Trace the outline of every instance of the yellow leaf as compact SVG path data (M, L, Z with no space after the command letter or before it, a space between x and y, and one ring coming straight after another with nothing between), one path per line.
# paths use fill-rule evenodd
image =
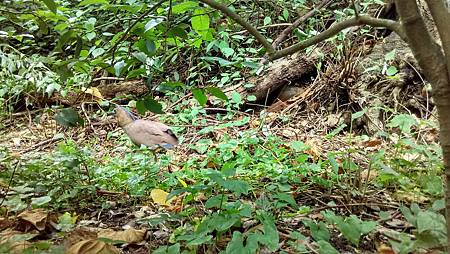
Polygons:
M168 205L169 203L167 200L167 196L170 194L168 193L163 190L159 189L153 189L151 192L151 197L155 203L159 204L160 205Z
M94 95L93 96L98 98L103 99L103 97L99 90L97 90L99 89L95 87L89 88L84 88L83 86L82 91L88 94Z
M178 178L178 180L180 183L184 188L188 187L188 186L185 181L180 178Z

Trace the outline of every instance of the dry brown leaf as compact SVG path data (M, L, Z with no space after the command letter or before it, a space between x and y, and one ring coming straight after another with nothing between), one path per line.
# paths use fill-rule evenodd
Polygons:
M382 143L383 142L379 139L371 139L373 140L369 140L362 142L362 145L366 147L379 147Z
M23 234L22 232L10 229L7 229L1 232L0 233L0 245L5 246L9 246L10 250L9 254L10 253L22 253L23 250L31 246L31 243L26 240L30 239L37 235L38 234Z
M64 245L68 247L73 245L81 241L88 240L96 240L97 238L97 233L90 229L83 227L79 227L81 228L77 228L69 233L65 238L64 241Z
M422 204L429 201L429 198L426 197L422 195L416 193L410 192L400 191L398 191L393 194L394 199L395 199L398 201L405 201L410 203L414 202L417 203Z
M39 208L40 209L28 210L27 210L18 215L18 218L22 219L22 220L30 223L36 227L39 231L43 231L45 228L48 216L48 212L43 209Z
M377 249L378 254L395 254L394 250L390 247L384 244L381 244Z
M98 240L85 240L80 242L79 242L71 246L66 250L65 254L115 254L119 254L120 253L118 249L114 246Z
M128 243L138 243L144 240L147 230L145 229L138 230L133 228L132 228L122 231L115 231L110 229L100 230L98 233L98 237L101 238L105 238L110 239L116 241L122 241Z
M320 148L318 148L315 144L319 143L320 142L310 139L312 140L306 140L305 144L311 147L309 149L304 152L307 154L308 154L313 157L314 162L315 161L319 158L320 154Z
M378 172L374 170L370 170L370 173L368 169L366 169L361 172L361 181L364 182L367 180L369 182L373 180L378 176Z

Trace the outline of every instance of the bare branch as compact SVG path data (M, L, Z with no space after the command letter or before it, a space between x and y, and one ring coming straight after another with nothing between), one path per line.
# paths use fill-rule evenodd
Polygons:
M317 7L315 7L307 13L301 17L296 20L293 24L284 30L282 32L274 41L271 45L275 48L277 48L280 43L296 28L303 22L314 15L316 12L322 8L324 8L332 2L332 0L324 0L324 1L320 3Z
M404 40L406 40L406 37L401 27L399 22L393 21L392 20L375 18L365 15L360 15L360 16L345 20L335 24L328 29L319 34L315 36L300 42L285 49L277 51L273 54L268 57L272 61L294 53L316 44L330 38L338 33L343 30L350 27L364 25L369 25L373 27L385 27L395 32Z
M212 0L199 0L199 1L204 3L215 9L219 10L220 11L232 19L243 27L258 40L259 44L260 42L266 50L269 55L273 54L275 51L274 47L272 47L271 43L260 33L259 33L257 29L245 20L230 9L226 6L220 3L216 2Z

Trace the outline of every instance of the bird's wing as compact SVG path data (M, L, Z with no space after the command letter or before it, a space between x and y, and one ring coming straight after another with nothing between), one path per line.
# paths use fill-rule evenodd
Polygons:
M169 128L169 127L161 123L152 121L142 120L137 120L127 126L126 130L125 130L134 143L141 145L152 146L157 145L161 146L165 148L171 148L178 144L178 139Z

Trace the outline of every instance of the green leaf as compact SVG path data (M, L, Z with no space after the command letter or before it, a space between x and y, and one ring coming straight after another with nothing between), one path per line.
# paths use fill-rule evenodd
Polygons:
M125 66L125 62L123 60L118 62L117 61L114 65L114 68L116 77L119 77L122 71L122 70Z
M293 141L290 143L290 147L296 151L297 152L301 152L306 150L310 148L310 147L311 146L307 145L301 141Z
M216 87L207 87L206 90L212 95L218 98L223 100L228 101L228 99L226 95L223 91Z
M234 102L236 104L240 104L242 101L242 97L238 92L234 91L231 94L232 102Z
M198 101L201 106L204 106L206 104L207 100L207 96L205 94L203 89L200 89L196 88L192 90L192 91L194 98Z
M37 206L38 207L43 205L46 204L51 201L51 197L47 196L41 196L43 197L33 198L31 200L32 202L30 203L34 206Z
M241 180L225 180L223 184L221 185L225 188L231 191L235 194L237 195L244 194L248 194L250 187L248 183Z
M209 24L210 20L208 15L207 15L203 9L196 9L193 14L195 15L191 18L191 24L194 30L199 33L209 28Z
M197 2L189 1L185 1L187 2L183 2L172 7L172 12L175 14L180 14L190 10L195 10L198 8L198 4Z
M321 240L317 242L319 246L319 253L322 254L339 254L339 253L329 242L322 240Z
M435 213L431 211L422 211L418 213L417 218L417 229L419 234L424 232L427 231L438 231L445 232L446 228L445 227L445 219L443 215L438 213Z
M324 241L329 241L330 237L330 234L326 225L324 222L319 222L321 223L317 224L313 221L310 219L306 219L302 221L304 225L308 227L310 230L311 236L312 236L314 240L319 241L323 240Z
M156 114L163 114L164 112L162 109L162 105L151 97L146 97L136 102L136 107L138 111L140 114L144 114L145 112L149 111Z
M269 215L265 213L262 213L260 219L264 227L264 240L266 240L260 243L262 243L268 247L270 251L276 251L278 248L279 240L279 236L275 223L274 219Z
M263 21L264 26L271 24L272 22L271 18L268 16L266 16Z
M254 95L250 95L248 96L247 97L247 101L253 102L257 100L257 97Z
M56 13L57 7L56 3L52 0L40 0L54 13Z
M231 240L228 244L226 248L226 254L239 254L243 253L244 245L243 246L244 238L241 232L237 231L233 231L233 236Z
M351 115L351 120L353 121L363 116L367 111L367 109L363 109L363 110L356 112Z
M417 120L412 116L411 115L403 114L399 114L392 118L390 122L386 125L387 127L392 128L398 127L404 133L408 133L408 135L411 131L411 127L413 126L417 126L418 124Z
M226 202L227 202L228 198L227 196L217 195L208 199L205 203L205 208L208 209L215 207L218 208L220 207L220 205Z
M64 232L68 232L72 229L74 228L78 216L71 216L71 214L67 212L66 212L58 218L58 223L56 226L56 228L60 231Z
M160 246L160 247L151 253L155 254L179 254L180 252L180 243L177 243L171 246Z
M80 116L77 111L76 111L72 108L65 108L63 109L62 109L56 114L55 119L57 123L63 126L68 127L74 127L80 125L84 125L84 121Z
M101 55L105 52L105 49L101 48L95 48L91 53L94 58L96 58Z
M386 71L386 75L391 76L393 76L398 73L398 69L394 66L389 66Z
M108 4L110 3L106 0L83 0L80 4L79 2L79 6L83 6L95 4Z

